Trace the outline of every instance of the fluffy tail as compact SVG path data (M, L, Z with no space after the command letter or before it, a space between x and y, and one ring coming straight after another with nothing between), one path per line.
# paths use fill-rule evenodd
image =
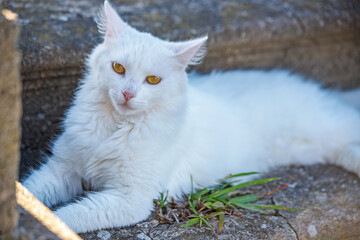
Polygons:
M360 177L360 144L358 143L353 143L355 144L350 144L343 149L341 153L337 159L333 159L335 160L334 164L341 166L347 170L356 174Z
M339 98L342 101L356 108L360 111L360 88L356 88L358 89L354 89L345 91L336 91L334 92L335 96Z
M337 159L333 159L336 161L332 163L334 163L341 166L350 171L356 173L360 178L360 143L357 139L357 141L353 143L346 146L342 151L340 155ZM360 110L360 88L356 88L358 89L354 89L345 91L335 91L333 92L335 96L343 102L349 105L355 107L359 112Z

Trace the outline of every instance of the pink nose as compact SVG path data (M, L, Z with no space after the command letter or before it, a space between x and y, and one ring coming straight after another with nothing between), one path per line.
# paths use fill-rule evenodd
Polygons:
M135 97L135 95L129 92L125 91L126 92L122 92L124 96L126 102L130 100L131 98Z

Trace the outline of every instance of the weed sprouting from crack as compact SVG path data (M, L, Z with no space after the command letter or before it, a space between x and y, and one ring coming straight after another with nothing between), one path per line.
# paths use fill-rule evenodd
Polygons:
M233 175L229 175L220 181L219 185L209 188L205 187L194 192L192 176L191 179L191 185L192 191L188 196L184 196L184 202L175 202L173 198L169 203L167 194L161 193L160 195L160 199L154 200L156 208L156 216L160 223L181 222L186 221L186 223L180 226L187 227L197 224L200 226L205 225L215 233L216 232L213 226L207 221L212 218L218 218L218 229L217 234L220 234L223 227L225 215L243 215L238 209L245 209L266 214L270 213L266 210L303 210L296 208L292 208L276 205L272 205L256 204L255 202L282 189L287 187L288 184L284 184L272 191L263 194L245 193L240 191L241 188L270 182L280 179L278 178L269 178L245 182L241 182L241 177L257 174L259 172L249 172L247 173L241 173Z

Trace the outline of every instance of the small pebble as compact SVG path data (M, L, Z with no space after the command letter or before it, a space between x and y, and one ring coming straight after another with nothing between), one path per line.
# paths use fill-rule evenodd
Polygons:
M152 223L147 222L144 222L136 224L136 228L137 227L141 229L146 231L147 230L150 228L150 224Z
M159 223L157 220L151 220L150 223L151 227L155 227L160 224Z
M61 21L68 21L68 17L64 16L60 16L59 19Z
M110 232L103 230L102 230L98 232L97 237L98 237L102 240L106 240L110 239L111 235Z
M316 237L317 233L318 233L315 225L311 224L308 226L308 230L307 228L310 237L312 238Z
M137 235L137 239L138 238L142 240L151 240L151 238L147 236L143 233L141 233Z

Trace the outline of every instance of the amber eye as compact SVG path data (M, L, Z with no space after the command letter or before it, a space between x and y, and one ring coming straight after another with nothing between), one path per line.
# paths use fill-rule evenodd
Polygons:
M116 62L113 62L112 65L113 70L117 73L120 74L125 74L125 68L120 64Z
M152 85L157 84L161 81L161 78L156 76L148 76L147 75L146 80L149 84L154 84Z

